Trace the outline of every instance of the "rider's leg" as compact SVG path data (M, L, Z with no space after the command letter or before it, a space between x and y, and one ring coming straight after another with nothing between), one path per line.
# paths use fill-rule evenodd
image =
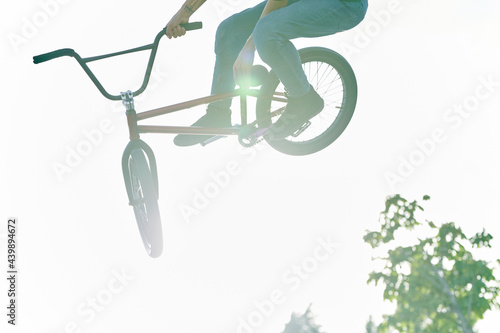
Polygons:
M245 10L239 13L233 15L221 22L217 29L214 50L216 57L213 75L211 94L215 94L230 92L235 88L235 84L233 74L233 65L245 43L251 34L262 13L265 5L265 1L256 6ZM231 100L220 101L212 104L226 108L230 108Z
M298 52L290 40L301 37L317 37L329 35L353 28L363 19L367 8L367 0L362 0L355 2L346 2L339 0L302 0L267 15L258 22L253 32L253 39L260 57L265 62L271 67L286 88L289 96L289 101L285 111L276 124L275 129L287 127L288 131L273 132L278 140L291 134L296 130L306 121L320 112L323 107L323 103L321 99L311 88L303 70Z
M216 60L214 68L211 95L233 91L235 84L233 76L233 65L245 43L251 34L256 24L260 17L265 5L265 1L254 7L247 9L228 18L221 23L217 30L215 42L215 48ZM206 114L192 125L194 126L215 127L231 127L231 98L208 105ZM207 140L211 136L189 135L179 135L174 138L174 144L181 146L188 146L197 144Z

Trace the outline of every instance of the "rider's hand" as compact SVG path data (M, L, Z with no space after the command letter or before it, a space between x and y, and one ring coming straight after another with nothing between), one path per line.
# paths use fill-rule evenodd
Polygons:
M189 22L189 18L181 14L183 13L176 13L171 19L168 23L165 29L165 33L170 40L172 37L176 38L182 36L186 34L186 29L180 26L180 24Z
M233 73L235 81L240 87L245 88L250 87L250 80L251 72L254 60L255 52L255 48L252 37L250 36L245 45L240 52L238 57L235 62L233 66Z

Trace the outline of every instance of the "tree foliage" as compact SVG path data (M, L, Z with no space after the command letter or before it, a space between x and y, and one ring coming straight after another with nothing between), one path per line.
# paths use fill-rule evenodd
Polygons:
M304 314L300 315L295 313L292 314L289 322L285 325L285 329L283 333L321 333L320 326L315 323L314 317L311 311L311 306L309 306Z
M383 299L396 303L395 313L384 316L384 322L378 326L377 332L388 332L394 330L400 332L413 333L450 333L461 332L472 333L475 323L483 317L485 312L495 307L499 307L498 298L500 290L500 282L495 278L493 269L488 262L475 259L470 251L474 248L490 248L492 236L484 230L470 237L466 236L461 229L451 222L438 226L430 221L418 222L416 215L424 209L415 201L409 201L396 194L386 200L385 209L381 214L379 231L367 231L363 240L374 248L387 245L389 249L386 257L380 259L386 264L382 270L371 272L368 281L385 285ZM416 240L414 244L407 246L394 246L397 231L404 230L412 231L423 228L434 236ZM423 200L430 200L429 196L424 196Z

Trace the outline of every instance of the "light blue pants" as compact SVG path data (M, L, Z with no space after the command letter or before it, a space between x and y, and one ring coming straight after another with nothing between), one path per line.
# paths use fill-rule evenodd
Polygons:
M233 15L225 20L219 25L216 35L215 46L216 60L212 84L212 95L232 91L235 87L233 76L233 65L240 52L249 36L253 35L253 40L260 58L271 67L286 88L291 97L299 97L304 95L309 91L310 87L301 65L298 51L290 40L302 37L318 37L330 35L353 28L362 21L366 13L368 5L368 0L351 1L335 0L289 0L287 6L272 12L261 19L259 19L267 1ZM214 103L210 106L220 109L229 109L231 100Z

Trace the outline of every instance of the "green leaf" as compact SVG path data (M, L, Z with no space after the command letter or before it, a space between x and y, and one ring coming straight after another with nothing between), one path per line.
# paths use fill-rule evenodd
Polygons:
M364 241L369 244L372 248L376 248L377 247L381 244L383 237L380 232L374 231L371 232L369 231L368 230L363 238Z
M478 248L485 247L491 248L491 244L490 243L493 238L492 236L483 229L481 233L476 233L472 238L471 236L470 240L473 246Z

